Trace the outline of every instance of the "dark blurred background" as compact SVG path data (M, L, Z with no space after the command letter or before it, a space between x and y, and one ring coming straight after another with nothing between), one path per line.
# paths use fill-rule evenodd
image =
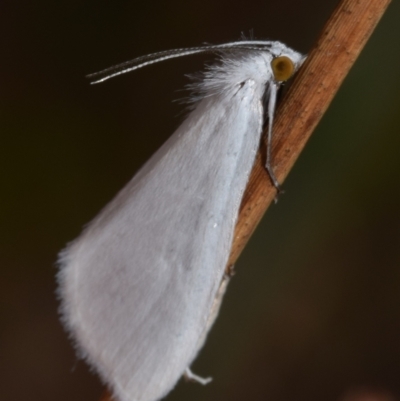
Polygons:
M133 1L1 1L0 6L0 85L1 177L0 386L3 399L10 401L98 401L103 388L96 377L76 357L58 319L55 283L57 253L90 221L181 122L183 106L173 101L186 95L179 91L188 82L184 75L199 70L210 57L191 57L163 63L92 87L84 75L144 54L165 49L231 41L253 30L255 38L280 40L306 54L338 0L273 0ZM201 354L193 366L196 373L215 377L207 387L181 382L166 400L233 400L307 401L354 400L392 400L400 398L400 3L395 1L390 7L284 185L286 193L275 206L271 207L238 263L218 319Z

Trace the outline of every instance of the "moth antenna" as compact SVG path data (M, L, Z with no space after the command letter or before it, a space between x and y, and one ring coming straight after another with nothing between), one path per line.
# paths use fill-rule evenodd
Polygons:
M260 50L271 47L274 42L272 41L239 41L216 45L210 45L188 48L173 49L154 53L138 57L132 60L118 64L95 73L86 76L91 79L96 78L91 84L95 84L103 82L111 78L160 62L174 58L182 57L194 54L208 53L234 49L251 50Z

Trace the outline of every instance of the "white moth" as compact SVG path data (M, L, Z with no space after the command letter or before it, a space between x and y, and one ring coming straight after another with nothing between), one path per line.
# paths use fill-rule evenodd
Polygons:
M281 84L292 76L304 60L303 56L277 41L240 41L219 45L166 51L142 57L101 72L105 77L96 82L167 59L196 53L213 52L220 55L220 62L208 68L197 88L200 95L195 107L176 131L131 180L85 229L82 234L61 253L59 278L62 318L80 353L97 372L119 401L155 401L166 395L183 374L204 384L209 381L193 374L189 368L198 353L217 314L220 301L228 280L224 272L228 260L239 208L260 141L265 116L268 117L267 169L275 186L280 188L271 168L270 144L277 91Z

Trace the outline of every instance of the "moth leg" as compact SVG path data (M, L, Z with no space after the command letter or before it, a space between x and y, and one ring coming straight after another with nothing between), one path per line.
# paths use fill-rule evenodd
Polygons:
M271 126L269 132L268 130L267 143L266 161L265 168L269 176L271 181L277 192L276 193L274 200L275 203L277 203L279 195L283 193L284 193L275 175L272 165L271 145L272 141L272 128Z
M277 195L278 195L284 192L281 188L281 187L275 176L270 160L272 158L269 156L266 164L265 167L273 185L277 191ZM269 151L268 153L270 153Z
M269 88L268 114L268 128L267 135L266 158L265 169L266 169L271 181L277 192L275 198L275 204L278 200L278 196L283 192L277 179L274 172L272 165L272 133L274 118L275 109L277 97L277 93L280 85L271 80Z
M222 299L226 289L228 283L232 275L234 274L233 269L233 265L231 265L226 269L229 271L224 273L219 288L217 292L207 320L206 326L204 331L199 341L198 346L199 350L204 343L207 333L214 322L218 314ZM212 381L212 377L203 378L195 374L187 367L184 372L183 375L186 380L196 382L205 385Z
M228 276L228 279L232 277L236 274L236 272L234 268L234 267L233 263L232 265L227 266L225 274Z
M204 378L197 375L193 373L190 369L191 368L186 368L184 372L184 377L186 380L195 382L205 385L212 381L212 378L210 377Z
M275 175L272 165L272 151L271 153L272 147L272 126L270 123L269 126L267 137L266 159L265 168L274 187L276 188L277 192L277 197L282 191L282 190L278 181Z

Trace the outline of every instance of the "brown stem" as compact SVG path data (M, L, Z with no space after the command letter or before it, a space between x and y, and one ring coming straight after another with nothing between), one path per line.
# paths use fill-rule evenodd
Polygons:
M274 171L279 183L283 182L316 126L322 117L347 74L357 58L390 2L390 0L342 0L339 4L325 25L320 36L315 44L287 94L280 104L275 117L272 148ZM266 210L276 195L276 190L272 185L264 167L265 146L262 146L255 163L242 203L228 266L233 265L236 261ZM112 401L111 396L106 392L100 401Z
M325 25L319 37L295 79L290 89L278 108L275 118L272 146L273 161L275 174L279 182L283 182L316 126L322 117L347 74L354 63L391 0L342 0ZM264 167L262 151L259 151L242 203L229 262L229 266L235 263L241 252L276 194L276 190L272 185Z

